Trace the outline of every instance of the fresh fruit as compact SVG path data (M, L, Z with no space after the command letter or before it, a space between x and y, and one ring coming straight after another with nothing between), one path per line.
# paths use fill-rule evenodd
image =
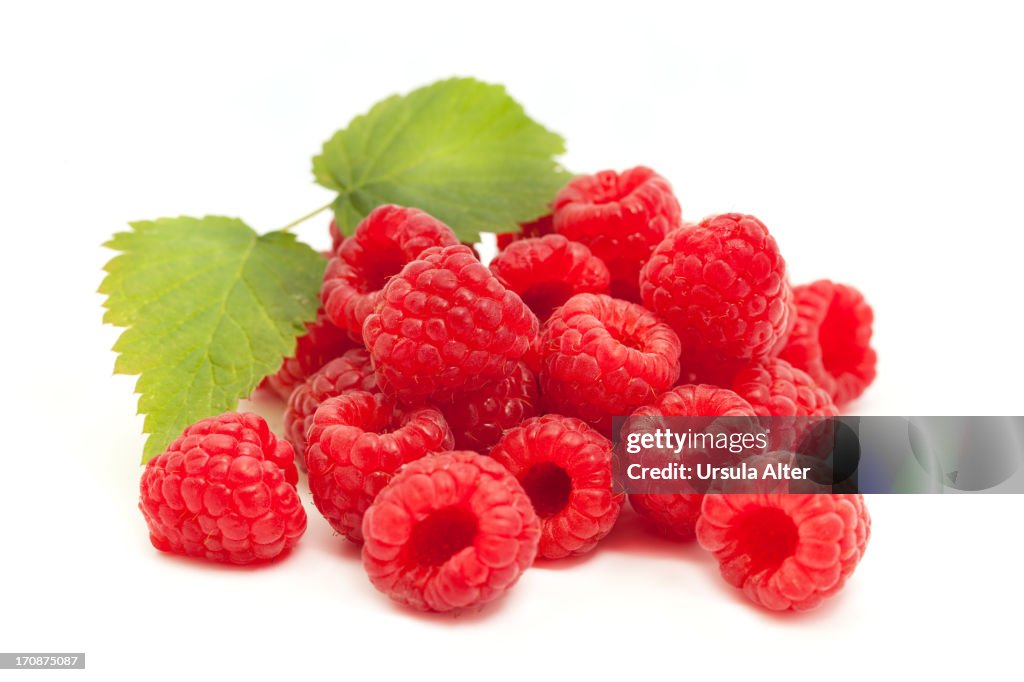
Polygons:
M580 419L550 414L528 420L507 432L490 452L490 457L502 465L520 482L530 499L541 523L541 536L537 555L546 559L556 559L584 554L592 550L612 529L619 515L624 499L623 494L612 492L612 449L610 441Z
M681 222L681 209L668 181L650 169L641 166L618 173L609 170L573 179L556 196L554 204L554 227L556 232L588 246L593 254L605 262L611 274L611 295L634 302L641 301L638 280L641 269L656 245Z
M363 564L374 586L396 601L420 610L441 612L468 609L492 601L511 588L536 557L541 527L527 494L513 476L496 461L471 451L455 451L429 455L404 467L372 504L363 518Z
M337 532L354 542L362 542L361 522L364 512L401 466L431 452L450 450L453 445L452 434L440 412L432 408L404 410L396 407L394 400L377 393L350 391L341 396L329 398L317 409L309 433L305 460L308 467L309 485L317 508Z
M633 410L652 401L675 382L679 374L679 341L675 332L642 306L604 295L577 294L555 311L544 326L538 346L542 395L550 409L564 415L577 417L597 427L603 434L610 435L612 416L630 414Z
M876 374L871 308L854 288L824 280L791 289L785 262L767 228L753 216L729 213L686 224L668 181L646 166L573 177L559 162L564 140L531 120L502 87L458 77L383 100L327 140L312 162L315 180L334 194L330 203L262 235L238 219L218 215L138 221L105 245L119 253L105 266L106 322L127 328L116 343L116 372L135 375L147 434L139 504L156 548L236 565L274 560L296 545L307 520L294 485L308 460L312 501L337 533L362 545L363 565L376 588L414 609L446 612L479 607L506 592L538 556L554 560L589 553L614 529L627 491L637 512L665 536L697 539L715 555L727 580L769 609L810 609L840 588L862 554L871 525L854 476L832 477L834 495L819 495L826 487L841 433L830 418L864 391ZM261 417L231 411L261 383L288 400L284 416L287 441L278 441ZM323 254L298 240L293 227L330 209L331 250ZM496 232L499 252L487 266L484 232Z
M852 287L825 280L793 288L796 311L796 320L788 341L779 356L804 371L829 393L836 405L841 407L860 396L875 378L877 355L871 345L873 312L861 293Z
M500 283L466 246L457 245L428 249L391 279L383 289L380 302L364 324L363 334L381 385L408 404L416 404L425 399L447 400L456 395L481 389L511 375L537 335L538 321L519 297Z
M373 210L356 228L352 237L343 241L334 258L329 261L324 277L321 299L328 316L336 325L346 330L356 339L361 339L363 321L373 311L388 280L429 247L457 244L458 239L449 227L420 210L385 204Z
M294 486L297 479L291 446L287 442L277 440L261 416L243 413L228 413L193 424L162 453L150 460L141 477L139 507L145 517L153 546L162 551L231 564L245 564L272 560L284 554L298 542L306 527L306 515Z
M786 494L718 494L705 496L696 529L698 542L718 559L722 576L729 584L741 589L751 601L771 610L809 610L842 589L861 559L870 535L871 520L860 494L810 495Z
M753 216L726 214L707 218L696 226L674 230L656 247L640 277L640 287L644 305L662 318L678 333L682 347L684 377L693 374L695 380L714 383L714 377L705 376L725 366L760 361L780 350L793 324L792 293L786 279L786 266L775 242L765 226Z
M490 269L506 287L518 294L542 322L548 318L553 310L577 293L607 293L609 286L609 274L604 262L592 255L587 247L578 242L573 242L560 235L548 235L540 238L520 240L512 244L493 259L489 265Z

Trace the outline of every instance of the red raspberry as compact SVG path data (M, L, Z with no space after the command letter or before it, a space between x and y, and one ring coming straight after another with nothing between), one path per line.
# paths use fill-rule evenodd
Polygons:
M353 338L359 339L365 318L373 311L385 283L408 263L414 260L428 247L457 244L458 240L450 228L423 211L391 205L383 205L373 210L356 228L352 237L345 240L327 266L321 296L327 314L336 325L349 331Z
M591 176L580 176L569 182L557 195L554 204L554 226L557 233L586 244L595 255L606 263L611 274L611 291L613 296L635 302L640 300L638 281L640 270L657 244L681 222L681 209L668 181L650 169L642 166L621 172L603 171Z
M612 493L612 443L584 422L574 418L551 414L526 420L523 424L508 431L490 453L491 458L504 466L521 483L542 523L538 555L549 560L584 554L590 551L610 532L618 518L624 499L624 495Z
M793 291L797 314L794 328L780 356L797 368L805 371L830 394L837 405L842 406L861 395L875 378L877 356L871 345L873 311L859 291L851 287L826 280L821 280L811 284L795 287Z
M496 235L497 247L500 251L505 249L511 244L523 239L534 238L554 233L553 214L548 214L530 222L521 224L519 232L500 233Z
M753 407L757 416L828 417L838 415L838 410L827 392L821 388L804 372L795 368L787 362L777 357L748 367L736 376L733 390Z
M475 452L457 451L430 455L405 466L376 499L363 518L363 534L365 538L362 554L364 566L375 587L396 601L424 611L452 611L477 606L493 600L509 589L532 563L536 555L541 527L528 497L516 480L500 464Z
M339 358L328 363L294 390L288 401L284 414L285 433L299 459L303 460L306 447L306 435L313 422L314 414L321 404L328 399L352 391L378 392L377 383L368 352L362 349L354 349L347 352Z
M540 385L542 394L553 411L582 419L609 434L612 416L629 414L638 407L649 403L673 384L679 376L679 339L670 328L642 306L603 295L577 294L553 313L544 327L538 347L541 359Z
M387 283L375 313L368 316L363 328L364 336L380 381L404 402L415 404L427 397L442 401L461 393L468 393L500 381L512 374L538 333L538 320L517 295L507 289L478 261L466 246L457 245L428 249Z
M453 437L441 413L429 407L400 412L395 407L394 400L379 393L352 391L344 395L328 399L317 410L308 435L309 444L306 451L309 485L317 508L335 530L353 542L362 542L361 522L364 512L401 466L430 452L449 450L453 447Z
M162 453L149 462L141 477L139 505L149 528L151 542L158 550L232 564L245 564L277 558L297 543L306 528L306 516L293 483L296 479L291 446L286 442L277 440L263 419L254 414L227 413L217 417L205 419L189 427Z
M459 394L446 401L433 403L444 416L454 435L456 448L485 452L491 449L505 431L536 415L538 411L539 397L536 378L524 362L519 362L511 375L498 383L470 394Z
M663 416L678 417L754 416L753 406L732 391L709 385L684 385L662 394L655 402L634 412L632 416L643 417ZM680 494L631 494L629 498L631 506L651 524L654 529L667 537L683 540L693 538L695 525L704 495L699 493Z
M841 589L862 557L870 534L871 521L862 496L858 494L812 495L778 494L716 494L705 497L696 529L699 544L714 554L719 563L722 575L728 583L743 590L750 600L768 609L801 611L813 608Z
M657 246L639 278L644 305L657 313L679 334L684 354L684 372L764 359L781 348L793 322L792 293L786 279L786 267L775 242L763 224L752 216L726 214L707 218L695 227L675 230ZM697 370L697 378L714 384Z
M506 287L517 293L542 322L546 320L554 309L577 293L607 293L609 285L609 271L601 260L593 256L588 248L579 242L573 242L560 235L548 235L541 238L517 241L495 257L490 264L490 269Z
M277 372L265 378L263 384L282 399L287 400L295 388L328 362L338 357L355 346L349 335L331 322L321 308L315 321L306 325L307 333L297 339L294 356L285 359Z

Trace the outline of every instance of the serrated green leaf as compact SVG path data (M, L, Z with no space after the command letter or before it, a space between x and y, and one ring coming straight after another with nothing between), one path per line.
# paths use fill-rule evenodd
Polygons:
M553 159L564 151L564 139L533 121L502 86L483 83L473 79L459 78L441 81L401 96L393 96L378 103L366 114L358 117L324 144L322 153L313 159L313 171L318 183L340 193L333 206L339 227L347 234L376 206L389 203L421 208L451 226L463 241L476 242L481 231L514 231L517 225L545 214L553 197L571 176Z
M321 256L287 232L274 232L260 236L240 220L223 217L180 217L130 223L132 231L116 234L106 246L122 253L108 262L100 293L107 294L105 322L126 328L113 348L119 353L114 372L138 376L139 412L146 415L144 430L149 434L142 462L158 454L192 422L236 408L239 399L248 396L264 376L278 369L283 358L294 352L296 339L317 313L319 288L325 263Z

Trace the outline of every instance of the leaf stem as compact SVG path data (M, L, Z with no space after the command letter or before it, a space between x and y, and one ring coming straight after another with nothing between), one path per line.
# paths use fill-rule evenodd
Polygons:
M331 202L307 214L302 216L279 229L282 232L288 232L298 225L318 215L332 206L333 202Z

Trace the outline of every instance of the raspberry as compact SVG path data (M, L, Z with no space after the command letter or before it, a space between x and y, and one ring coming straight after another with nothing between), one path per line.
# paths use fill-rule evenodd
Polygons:
M292 445L298 458L303 461L306 448L306 435L313 422L314 415L319 406L328 399L355 390L378 392L376 378L371 365L369 354L364 349L353 349L325 365L294 390L288 401L284 414L284 421L286 437Z
M517 293L542 322L546 320L554 309L577 293L607 293L609 285L609 274L604 262L592 255L587 247L578 242L573 242L560 235L549 235L540 238L517 241L495 257L490 264L490 269L506 287Z
M734 392L711 385L684 385L662 394L655 402L634 412L632 416L643 417L661 416L678 417L754 416L753 407ZM704 495L699 493L680 493L676 494L631 494L629 498L631 506L659 533L671 538L683 540L693 538L695 525Z
M635 302L641 300L638 282L639 272L654 248L681 220L680 206L667 180L647 167L637 167L620 173L603 171L591 176L580 176L568 183L557 195L554 204L554 226L557 233L586 244L595 255L606 263L611 274L611 292L613 296Z
M826 417L838 415L838 410L827 392L816 384L810 376L781 359L775 358L748 367L736 376L733 390L753 407L757 416Z
M695 370L696 378L712 384L716 382L699 371L764 359L781 348L793 322L792 293L786 279L786 267L775 242L763 224L752 216L726 214L705 219L695 227L675 230L656 247L640 277L640 286L644 305L658 314L679 334L683 349L684 373Z
M839 591L854 571L864 552L870 533L870 519L861 494L816 495L756 494L720 494L705 496L696 529L697 539L702 547L712 552L718 561L722 575L729 584L741 589L751 601L771 610L809 610Z
M375 587L398 602L426 611L451 611L481 605L498 597L513 585L535 559L541 527L529 499L518 482L500 464L475 452L456 451L430 455L405 466L370 506L363 519L364 544L362 554L364 566Z
M297 339L295 354L291 357L285 359L277 372L265 378L263 384L282 399L287 400L295 388L325 364L356 347L349 335L331 322L321 308L315 321L306 325L307 333Z
M622 494L614 494L612 490L612 459L611 442L584 422L574 418L551 414L526 420L519 426L508 431L490 452L491 458L504 466L521 483L542 523L538 555L549 560L584 554L590 551L610 532L618 518L624 500Z
M553 214L548 214L530 222L521 224L519 232L500 233L496 235L497 247L500 251L505 249L511 244L523 239L534 238L554 233Z
M603 295L577 294L553 313L544 327L538 347L541 359L540 381L542 394L553 411L582 419L609 434L612 416L630 414L633 410L652 401L675 382L679 374L679 339L670 328L642 306Z
M503 432L536 415L538 411L539 397L536 378L524 362L519 362L511 375L496 384L469 394L459 394L445 401L433 403L444 416L454 435L456 448L487 452L501 437Z
M826 280L821 280L811 284L795 287L793 291L797 314L793 330L780 356L797 368L805 371L830 394L839 407L860 396L875 378L876 353L871 347L873 312L859 291L851 287Z
M344 395L328 399L317 410L308 435L309 444L306 451L309 485L317 508L335 530L353 542L362 542L361 518L375 497L402 465L435 451L450 450L453 445L453 437L441 413L435 409L423 408L406 411L396 410L394 400L377 393L353 391Z
M538 320L516 294L508 290L478 261L466 246L457 245L429 249L386 284L376 311L367 317L363 329L365 341L381 383L407 403L414 404L427 397L443 401L461 393L468 393L502 380L511 375L537 335Z
M327 314L336 325L348 331L356 339L360 339L363 321L373 310L387 281L428 247L457 244L458 240L450 228L423 211L391 205L383 205L373 210L356 228L352 237L345 240L327 266L321 296Z
M162 453L149 462L141 477L139 506L147 522L152 544L158 550L232 564L247 564L277 558L297 543L306 528L306 516L293 483L296 479L291 446L286 442L277 440L263 419L254 414L227 413L217 417L205 419L189 427Z

